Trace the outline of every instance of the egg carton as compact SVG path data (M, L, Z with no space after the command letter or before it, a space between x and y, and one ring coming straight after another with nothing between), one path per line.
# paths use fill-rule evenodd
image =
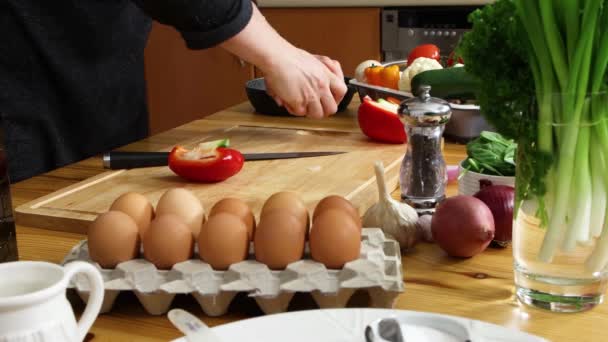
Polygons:
M132 291L149 314L156 315L165 314L169 309L176 294L191 294L198 302L205 313L210 316L219 316L225 314L231 302L238 292L244 292L253 297L262 311L267 314L285 312L295 292L309 293L320 308L343 308L357 290L366 290L369 294L371 307L392 308L398 295L404 291L400 248L398 242L385 236L381 229L373 228L363 228L360 255L358 259L347 263L339 270L328 269L321 263L311 260L307 244L304 259L290 264L283 270L270 270L265 264L255 261L251 244L249 259L232 265L225 271L213 270L210 265L198 259L196 252L194 258L174 265L171 270L159 270L146 259L136 259L121 263L114 269L103 269L89 258L87 240L80 241L64 259L63 264L77 260L89 262L98 268L104 281L105 293L101 313L110 312L120 291ZM83 301L87 301L90 288L85 276L77 275L70 284Z

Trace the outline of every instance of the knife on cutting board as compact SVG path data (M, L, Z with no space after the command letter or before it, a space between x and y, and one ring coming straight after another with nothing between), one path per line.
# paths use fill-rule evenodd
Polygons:
M103 154L103 166L107 169L126 169L147 167L164 166L168 166L168 160L169 152L126 152L114 151ZM343 151L325 151L323 152L289 152L267 153L242 153L245 161L271 160L282 159L305 158L335 155L347 153Z

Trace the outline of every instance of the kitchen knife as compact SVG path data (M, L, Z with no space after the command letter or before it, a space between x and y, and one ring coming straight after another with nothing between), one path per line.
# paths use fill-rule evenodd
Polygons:
M207 325L195 316L184 310L180 309L173 309L168 312L168 318L176 328L186 335L186 340L189 342L219 342L220 340Z
M169 152L118 152L108 152L103 155L103 167L109 169L125 169L146 167L163 166L168 165L168 158ZM267 153L244 153L243 156L246 161L284 159L301 158L325 156L347 153L340 151L324 152L289 152Z

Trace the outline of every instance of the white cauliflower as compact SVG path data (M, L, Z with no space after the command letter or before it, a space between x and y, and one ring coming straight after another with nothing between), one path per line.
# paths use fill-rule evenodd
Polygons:
M443 68L441 64L437 60L423 57L418 57L420 58L415 59L413 63L403 71L398 85L400 91L411 92L411 80L418 74L425 71L439 69Z

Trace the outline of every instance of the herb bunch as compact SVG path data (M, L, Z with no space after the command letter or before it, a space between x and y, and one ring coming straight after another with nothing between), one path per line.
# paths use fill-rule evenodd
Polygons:
M468 72L479 78L481 84L477 96L483 115L505 136L518 141L517 185L516 210L525 200L534 199L538 204L536 215L547 230L538 255L540 261L551 262L558 251L573 252L578 243L589 243L598 238L595 249L585 264L591 272L597 272L608 265L608 223L606 219L608 188L608 0L498 0L471 14L470 19L474 27L463 39L460 48Z

